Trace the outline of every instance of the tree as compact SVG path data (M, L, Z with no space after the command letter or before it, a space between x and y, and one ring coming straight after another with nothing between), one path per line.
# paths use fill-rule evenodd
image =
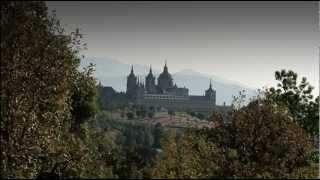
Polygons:
M272 87L266 90L266 98L272 101L278 105L282 105L287 106L290 113L304 129L308 132L313 135L318 135L319 131L319 95L314 101L313 99L312 90L314 89L309 83L304 76L299 84L297 83L298 74L292 71L291 70L287 71L283 69L283 70L275 72L275 79L281 82L277 83L277 88Z
M132 112L128 112L126 115L129 120L130 118L130 120L134 118L134 114Z
M209 121L213 122L213 127L218 127L223 124L223 121L221 113L217 112L212 112L211 116L209 117Z
M160 109L161 111L161 107L157 106L156 109L159 113Z
M77 74L73 85L71 98L72 100L72 108L71 112L73 118L72 127L75 132L79 132L80 130L80 125L86 120L91 117L96 113L97 109L97 99L96 101L97 94L96 83L92 75L94 71L92 63L88 68L84 68L84 72L77 72Z
M169 110L168 113L170 115L170 119L172 119L172 115L173 117L175 115L175 111L173 110Z
M1 122L1 146L6 148L1 148L1 177L8 178L31 178L36 176L45 172L50 172L51 175L55 176L65 170L69 164L76 161L70 149L67 139L71 137L68 133L70 126L71 109L75 114L75 106L72 107L72 102L77 102L71 96L76 94L74 89L74 83L80 78L77 69L80 63L79 52L84 47L81 39L81 35L78 30L67 35L54 14L49 16L45 2L12 2L4 1L1 6ZM81 88L84 86L80 85L75 87Z
M155 126L154 131L154 141L153 148L160 149L161 147L161 142L160 144L161 139L163 136L163 129L161 125L161 123L157 123Z
M203 130L203 135L207 135L209 141L217 143L220 148L225 149L225 152L230 151L232 159L225 161L219 172L219 176L240 177L287 178L308 178L317 176L316 164L310 159L314 150L310 138L304 130L300 126L296 124L286 106L276 106L268 99L259 98L252 101L246 106L232 112L228 117L231 124L223 124L219 128L211 130ZM228 155L224 158L228 159Z
M152 173L151 173L154 178L192 178L209 178L216 177L216 174L219 169L218 162L222 160L221 156L217 147L211 142L206 141L205 137L193 130L189 129L180 137L173 133L172 132L165 136L161 144L163 151L158 154L154 162L155 163L152 169Z
M196 116L197 118L202 120L203 119L205 118L204 114L200 113L197 113Z
M147 112L143 106L140 108L140 115L142 118L146 118L145 117L147 114Z
M242 167L248 167L247 171L243 172L245 176L257 175L267 177L311 177L315 175L313 169L310 159L310 155L313 150L311 140L307 135L303 129L296 125L290 113L287 113L287 108L279 106L275 107L267 100L265 101L256 100L252 102L244 109L233 115L234 119L230 127L236 131L234 138L237 143L233 148L237 149L240 158L240 162L250 162Z
M149 109L149 111L154 112L155 112L156 108L154 106L150 106Z
M155 114L153 111L149 111L151 112L148 112L148 117L150 118L154 117L154 113Z
M138 108L136 111L137 112L135 112L137 117L140 117L141 116L141 112Z
M148 117L150 118L154 117L155 113L155 109L156 110L154 106L150 106L152 107L149 107Z
M226 115L229 123L219 123L217 128L191 129L184 131L180 139L173 135L164 137L161 146L163 151L156 158L152 173L154 178L203 178L224 177L285 178L312 178L318 175L317 166L318 162L314 160L314 147L308 134L295 121L289 112L287 106L274 106L273 102L260 96L252 101L247 105L233 111ZM215 122L223 122L222 116L218 114L214 114ZM241 107L236 104L235 107ZM244 101L236 101L241 103Z

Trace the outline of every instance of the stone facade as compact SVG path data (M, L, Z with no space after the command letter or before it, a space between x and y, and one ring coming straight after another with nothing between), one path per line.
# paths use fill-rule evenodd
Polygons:
M132 66L131 71L127 78L127 88L126 93L133 103L147 107L151 106L156 107L163 107L168 109L177 110L188 110L188 109L196 111L210 111L216 109L216 91L212 87L211 80L209 87L205 92L205 96L199 96L189 95L189 91L186 87L182 88L173 83L173 79L171 75L168 70L167 64L166 62L163 71L159 76L157 80L158 83L155 82L155 77L152 73L151 66L148 74L145 79L145 85L134 75L133 67Z

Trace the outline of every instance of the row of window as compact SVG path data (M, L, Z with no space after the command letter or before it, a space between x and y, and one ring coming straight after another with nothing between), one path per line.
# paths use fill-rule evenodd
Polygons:
M167 100L187 100L190 98L181 96L164 95L153 95L147 94L149 95L145 95L144 98L145 99L152 99Z

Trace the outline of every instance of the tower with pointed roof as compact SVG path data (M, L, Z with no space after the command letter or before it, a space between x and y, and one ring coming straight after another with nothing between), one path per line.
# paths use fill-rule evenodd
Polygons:
M166 60L163 68L163 72L159 75L157 84L155 83L156 79L152 71L151 65L147 76L143 78L134 74L133 66L131 66L131 71L127 77L127 92L128 102L148 107L154 106L160 107L164 107L170 109L183 110L190 109L190 108L196 111L211 111L218 106L216 106L216 92L213 87L211 78L210 81L209 88L205 91L204 95L189 95L189 90L185 87L182 88L173 83L173 79L171 75L168 70L167 62ZM222 107L226 109L226 106Z
M129 97L130 98L134 98L136 96L136 92L138 87L137 80L137 78L134 73L133 66L132 64L131 69L131 71L129 75L127 77L127 86L126 93Z
M165 93L171 88L173 88L173 80L171 74L168 72L167 61L165 61L165 65L162 73L159 75L158 79L158 83L157 90L158 88L158 93L162 93L161 94Z
M215 90L213 90L212 85L212 81L210 78L210 82L209 89L208 88L205 92L205 97L209 100L213 101L215 104L215 100L216 94Z
M149 74L146 76L145 81L145 87L148 94L154 94L156 93L156 89L155 78L153 75L151 65L150 66Z

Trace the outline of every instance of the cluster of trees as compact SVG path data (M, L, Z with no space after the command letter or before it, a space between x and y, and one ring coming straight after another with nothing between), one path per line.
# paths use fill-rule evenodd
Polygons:
M112 111L122 107L129 103L128 102L126 94L123 92L118 93L111 87L106 87L101 85L100 81L97 87L98 95L98 103L99 109L104 110Z
M243 94L235 100L232 111L224 115L213 113L210 119L215 122L215 128L205 129L191 129L181 130L164 128L160 124L152 125L126 120L117 120L109 119L104 112L97 113L98 109L96 82L92 76L93 68L92 66L79 71L79 52L84 47L78 30L67 35L55 15L49 15L44 2L6 2L1 5L1 145L1 178L67 177L112 178L203 178L218 177L309 178L318 176L318 142L313 141L319 137L319 97L314 98L311 94L313 89L304 77L300 83L297 82L297 74L291 71L276 71L275 76L279 83L276 88L270 88L265 90L247 105L243 105ZM137 108L139 116L146 116L150 112L155 112L155 108L147 110ZM175 112L169 112L172 116Z
M297 74L292 71L280 70L275 73L276 80L280 81L277 88L272 87L262 92L255 98L250 101L248 105L244 105L245 99L245 94L241 93L234 101L233 105L234 109L226 115L222 115L218 113L212 113L211 120L215 122L216 128L211 129L189 130L176 139L173 135L164 138L163 143L163 153L156 156L155 165L151 173L151 177L162 178L200 178L227 177L231 178L238 177L273 178L314 178L318 176L319 155L318 146L319 131L318 127L319 113L319 97L312 99L312 88L304 77L300 83L297 83Z
M187 113L193 117L196 117L201 120L205 119L206 117L203 113L199 112L188 111Z
M45 2L11 2L7 1L1 4L1 131L1 177L34 177L49 173L57 175L60 171L69 169L71 164L77 161L77 157L72 148L77 144L72 142L72 137L81 133L79 126L87 119L95 113L95 82L91 75L92 67L79 72L78 68L80 63L79 52L86 46L81 40L82 35L77 30L67 35L54 14L49 16Z
M137 118L139 119L147 117L151 118L154 117L155 113L156 113L156 109L152 106L148 108L144 107L145 106L134 105L132 106L130 106L127 110L126 115L127 119L132 119Z
M260 99L239 110L231 113L229 117L232 123L228 124L222 124L219 128L211 129L191 130L183 134L183 136L177 140L171 136L165 139L163 146L163 153L157 156L156 164L151 177L164 178L185 178L240 177L281 178L291 178L316 177L318 174L318 160L312 157L316 148L313 144L307 133L289 117L285 108L274 108L273 105ZM221 122L221 119L216 120Z

